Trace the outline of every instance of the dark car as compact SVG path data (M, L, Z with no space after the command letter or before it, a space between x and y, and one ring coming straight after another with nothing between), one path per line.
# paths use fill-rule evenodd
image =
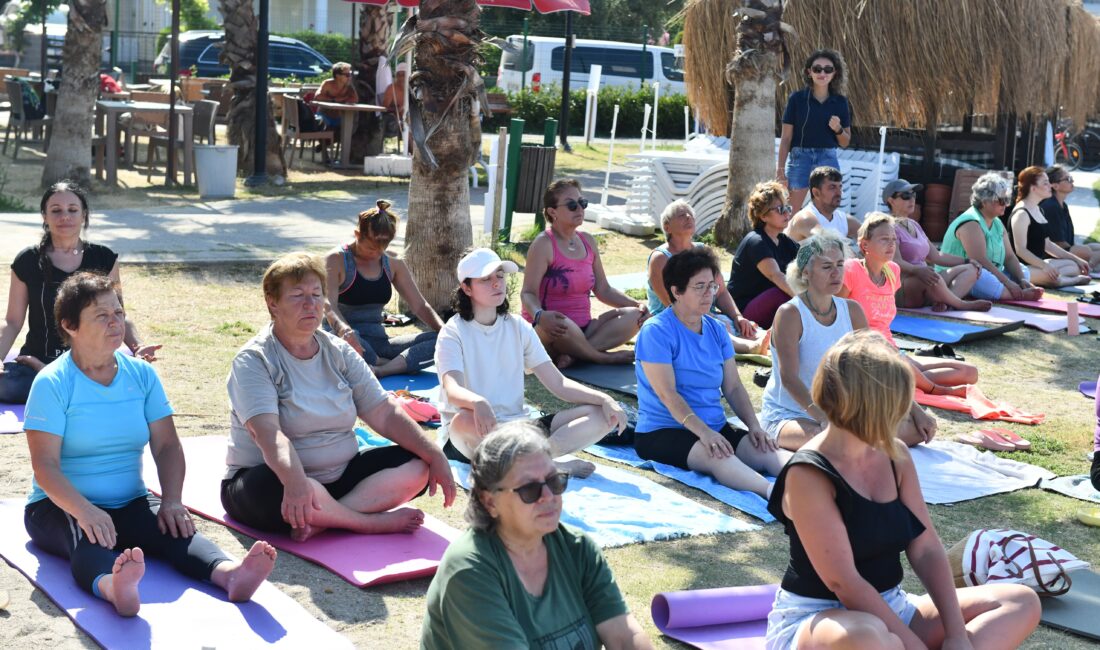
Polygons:
M269 37L269 76L277 78L294 77L305 78L317 76L330 70L332 64L326 57L299 40L273 35ZM229 74L229 67L219 62L224 31L188 31L180 34L180 71L185 72L195 68L199 77L216 77ZM167 74L170 61L170 43L166 44L153 63L159 74Z

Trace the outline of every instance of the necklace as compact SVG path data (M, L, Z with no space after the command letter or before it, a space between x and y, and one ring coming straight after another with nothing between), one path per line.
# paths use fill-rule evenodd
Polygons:
M77 247L79 248L74 248L69 251L64 250L56 247L54 247L53 250L58 253L65 255L70 254L74 256L80 255L83 251L83 248Z
M825 311L819 311L813 303L808 292L803 293L804 301L814 315L820 318L827 318L831 315L835 308L835 303L830 297L829 306Z
M575 234L571 236L568 242L566 242L566 246L567 250L572 251L576 250L577 246L575 241L577 238ZM561 241L561 237L555 233L555 238L556 236Z

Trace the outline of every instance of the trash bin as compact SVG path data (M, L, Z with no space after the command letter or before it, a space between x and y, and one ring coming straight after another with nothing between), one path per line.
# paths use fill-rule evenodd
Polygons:
M547 187L553 179L556 156L556 148L552 146L531 145L523 144L520 150L520 164L519 179L514 210L523 213L533 213L541 215L543 195Z
M233 198L235 194L237 171L238 145L194 145L194 151L197 180L200 198L204 199L223 198Z

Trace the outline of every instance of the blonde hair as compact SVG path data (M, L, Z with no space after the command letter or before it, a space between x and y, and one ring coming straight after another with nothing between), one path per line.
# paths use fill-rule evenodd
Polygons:
M309 274L315 275L320 281L323 295L326 287L326 270L323 262L319 257L300 252L286 254L275 261L267 268L263 276L262 285L265 298L277 301L281 298L281 293L285 279L290 279L296 283L301 281Z
M898 458L896 435L898 425L910 407L914 390L914 379L908 366L902 358L877 331L866 329L848 333L827 351L814 377L811 392L813 400L826 414L830 423L851 432L862 441L884 452L892 459Z
M694 217L694 211L691 205L686 201L682 199L677 199L666 206L662 212L660 217L661 227L667 239L667 227L670 221L678 215L684 212L690 213Z
M876 211L867 214L858 231L857 238L858 242L869 241L876 229L883 226L887 226L893 228L897 221L893 216L882 212ZM883 267L883 272L890 282L894 281L893 274L888 264ZM865 256L865 252L861 250L861 254Z
M834 230L822 228L801 242L796 258L788 264L785 274L789 286L797 293L801 293L807 289L808 285L803 276L815 258L831 250L840 250L842 260L849 257L847 244Z
M766 181L755 185L748 199L748 212L753 228L759 227L774 201L778 199L781 203L785 204L788 197L788 192L782 184L774 181Z

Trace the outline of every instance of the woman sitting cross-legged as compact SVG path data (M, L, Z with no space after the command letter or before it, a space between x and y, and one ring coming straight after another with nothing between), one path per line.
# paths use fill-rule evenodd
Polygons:
M435 362L442 386L442 412L447 440L443 449L448 458L468 463L483 438L500 422L529 418L524 405L524 374L531 371L555 397L578 406L544 416L537 422L548 439L553 458L579 450L597 441L616 427L622 432L627 419L619 404L606 395L564 377L553 363L530 324L509 312L506 274L519 271L515 262L501 260L491 249L479 248L471 251L460 260L457 269L459 283L454 296L455 315L447 321L438 339ZM587 476L595 469L591 463L575 460L561 466L577 476Z
M898 243L893 217L879 212L871 212L866 215L858 233L858 243L864 259L849 259L845 261L844 286L837 295L856 301L863 310L870 328L879 332L896 348L890 327L897 313L895 297L902 284L900 270L894 259ZM913 372L917 388L929 394L966 395L966 386L978 382L978 369L974 366L960 361L904 356Z
M214 582L233 601L248 601L273 568L277 551L264 541L256 541L242 561L230 560L216 545L196 532L191 516L180 502L185 470L183 452L174 426L172 409L156 373L147 362L119 353L126 327L117 282L104 275L82 271L68 278L58 290L53 305L62 343L71 347L35 376L26 409L26 433L35 480L23 521L35 546L70 561L73 577L81 588L111 603L121 616L135 616L142 604L138 586L145 572L145 555L161 558L192 579ZM150 493L142 480L142 456L148 444L161 482L162 498Z
M768 619L765 647L771 650L802 648L1017 648L1038 625L1041 607L1035 592L1024 585L987 585L956 590L944 547L935 530L923 498L912 458L894 436L900 421L907 416L914 385L908 366L877 332L864 331L847 334L825 356L813 380L813 398L827 413L829 425L793 455L778 477L768 509L783 524L790 539L790 561ZM929 595L915 596L902 591L902 551Z
M554 466L551 446L537 425L527 421L512 421L497 428L478 446L472 458L470 477L472 484L466 518L472 527L448 547L427 593L427 613L421 632L421 648L428 650L464 650L474 648L568 648L576 650L643 650L653 647L643 630L628 610L619 589L597 545L585 535L561 525L562 495L571 477Z
M798 245L784 231L791 220L792 208L787 202L787 192L779 182L765 182L756 184L748 200L748 213L754 229L741 240L734 254L728 289L739 307L749 318L765 327L771 328L777 309L795 295L788 283L785 276L786 268L797 255Z
M1039 206L1040 201L1050 198L1052 194L1052 187L1043 167L1031 166L1021 171L1018 176L1017 202L1007 219L1009 239L1019 260L1028 267L1032 281L1039 286L1053 288L1089 283L1090 263L1054 243L1049 236L1047 220Z
M521 297L523 317L534 326L540 340L559 367L565 367L576 360L602 364L624 364L633 362L633 350L608 351L621 345L633 337L648 314L647 306L632 299L608 283L594 237L577 229L583 224L587 200L583 198L579 181L568 179L553 182L544 193L544 210L548 228L532 241L528 253ZM590 292L614 309L592 318Z
M797 450L825 427L828 422L824 409L812 399L809 389L816 369L829 348L848 332L867 327L867 319L859 303L835 295L843 289L844 266L847 250L845 243L833 232L822 230L801 243L797 259L788 266L787 280L799 295L779 309L773 329L773 371L765 388L762 402L761 421L769 436L785 449ZM936 420L911 399L910 415L902 421L897 432L898 437L909 446L932 440L937 427Z
M442 453L380 385L361 356L344 341L319 329L325 305L325 269L319 259L299 252L282 257L267 267L262 284L271 323L240 349L233 360L227 384L232 411L226 475L221 486L221 501L228 514L242 523L263 531L289 532L294 539L304 540L330 527L362 533L412 532L423 523L423 512L414 508L397 508L429 488L434 495L437 486L443 489L445 507L453 501L455 490L448 464ZM397 445L359 451L355 430L357 417Z
M636 347L639 414L634 443L636 451L643 458L705 473L732 489L752 491L766 498L772 485L757 472L776 475L790 453L778 449L757 422L750 399L739 378L732 346L723 326L708 314L715 294L721 285L718 260L708 247L697 247L680 252L669 259L663 270L663 282L673 305L645 323L638 335ZM749 430L736 429L728 423L720 401L723 397Z

